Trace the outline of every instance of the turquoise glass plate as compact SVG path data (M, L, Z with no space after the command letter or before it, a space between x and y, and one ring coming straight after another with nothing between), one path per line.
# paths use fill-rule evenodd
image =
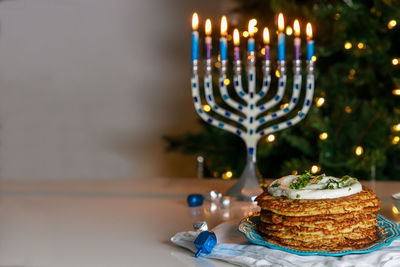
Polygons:
M260 215L254 215L247 218L243 219L239 225L238 230L245 236L248 241L255 244L265 246L270 248L292 253L298 255L313 255L336 256L341 256L349 254L357 254L368 253L380 249L381 247L390 245L392 241L400 237L400 225L380 215L379 214L377 218L378 234L378 240L372 244L364 248L360 249L349 250L331 251L333 252L317 250L313 251L304 251L297 249L287 247L278 245L267 241L260 235L257 229L257 225L260 220Z

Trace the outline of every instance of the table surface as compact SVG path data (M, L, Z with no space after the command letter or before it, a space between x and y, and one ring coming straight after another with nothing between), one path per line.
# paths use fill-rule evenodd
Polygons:
M174 246L169 240L174 234L181 231L192 230L192 222L206 220L211 228L222 222L230 220L238 221L250 212L254 212L258 207L245 202L234 202L231 209L224 210L207 202L201 208L189 208L186 204L186 196L190 193L203 193L212 189L224 192L235 182L210 179L178 178L155 178L149 179L107 181L52 181L32 182L0 181L0 266L181 266L230 266L217 260L195 259L190 251ZM400 182L362 182L373 189L382 200L381 214L400 223L400 215L394 206L390 196L400 190Z

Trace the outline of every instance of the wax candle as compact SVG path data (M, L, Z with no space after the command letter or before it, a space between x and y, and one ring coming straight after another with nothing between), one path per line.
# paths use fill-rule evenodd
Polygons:
M227 31L227 21L226 16L223 16L221 20L221 28L220 47L220 57L221 61L226 60L227 60L227 37L226 39Z
M249 35L248 44L248 52L254 52L255 50L255 39L254 41L255 26L257 23L256 19L252 19L249 21L248 28Z
M267 60L269 60L270 56L270 45L269 47L270 38L269 31L267 27L265 27L263 33L263 39L264 45L265 55L264 59Z
M284 61L285 59L285 43L284 24L284 20L283 15L281 12L278 17L278 28L279 32L278 37L278 61Z
M191 56L191 60L193 61L198 60L198 54L199 42L199 38L198 27L199 21L197 13L194 13L192 17L192 37Z
M310 23L307 23L306 29L307 37L307 60L310 61L311 61L314 54L314 42L312 38L312 27Z
M239 44L240 46L240 40L239 33L238 29L234 29L233 35L234 49L234 60L236 60L236 61L240 60L240 49Z
M211 21L210 19L207 19L205 25L205 32L206 34L205 41L206 59L210 59L211 58L212 40L211 34L212 30Z
M300 49L301 45L300 32L300 28L299 21L296 19L294 22L294 37L295 35L294 42L294 56L295 60L299 60L300 58Z

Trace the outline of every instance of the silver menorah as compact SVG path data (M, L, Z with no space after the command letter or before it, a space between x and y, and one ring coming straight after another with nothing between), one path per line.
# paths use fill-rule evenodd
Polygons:
M196 111L203 120L212 125L237 135L245 142L247 149L247 161L246 166L237 183L227 191L227 195L243 199L252 199L262 192L259 184L260 176L256 164L256 150L258 141L265 136L292 126L300 122L307 114L311 106L314 93L314 64L313 60L307 61L307 75L304 102L301 108L294 117L274 124L273 122L282 117L288 117L299 101L301 93L302 78L301 69L301 60L293 60L293 76L294 74L292 93L290 101L284 109L271 110L278 105L284 97L287 79L286 68L286 61L277 61L277 68L279 75L276 94L265 102L271 83L271 68L270 60L263 60L263 81L261 89L256 90L256 81L255 52L249 50L247 64L247 91L242 84L242 67L241 60L234 60L233 64L234 70L233 80L235 90L229 91L225 81L227 77L227 60L220 61L219 89L223 100L234 112L227 110L216 102L212 86L212 59L205 59L204 92L205 98L213 113L219 115L221 119L203 110L198 71L198 60L192 60L192 70L191 83L193 100ZM242 104L234 98L231 97L234 93L246 104Z

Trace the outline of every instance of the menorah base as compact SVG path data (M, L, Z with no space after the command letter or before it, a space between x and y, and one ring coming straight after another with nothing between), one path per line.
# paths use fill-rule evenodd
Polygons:
M261 176L256 166L256 161L248 161L246 166L242 174L237 183L230 188L227 192L226 195L236 198L239 200L248 201L253 201L255 197L261 194L262 190L259 184L259 180Z

